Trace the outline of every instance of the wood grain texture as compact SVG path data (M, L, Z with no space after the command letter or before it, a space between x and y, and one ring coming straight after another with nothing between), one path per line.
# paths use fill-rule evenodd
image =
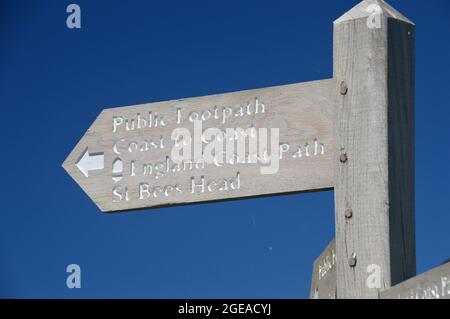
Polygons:
M334 182L333 168L332 107L332 79L312 82L201 97L146 104L134 106L106 109L101 113L84 136L65 161L63 167L98 206L102 211L107 212L238 198L306 191L313 191L333 188ZM260 175L260 165L252 164L225 165L221 167L208 165L203 169L186 170L174 173L168 172L156 179L155 176L143 175L139 165L143 163L162 163L170 153L172 144L171 133L176 127L187 127L192 133L194 125L186 120L180 125L176 124L176 109L181 108L184 119L192 112L198 112L216 107L232 107L254 103L256 99L264 104L266 112L242 117L231 117L225 124L219 119L212 119L203 122L203 129L214 127L222 129L239 127L245 129L252 125L257 128L280 128L280 143L288 143L292 146L309 144L311 148L315 139L324 144L325 150L323 155L317 156L306 156L295 158L286 154L280 162L279 172L274 175ZM113 133L113 119L119 117L130 119L139 114L144 115L150 112L164 118L165 126L151 127L127 132L122 123ZM199 184L203 176L206 182L211 180L220 181L236 178L238 172L240 177L239 189L201 193L197 190L194 194L190 191L191 177ZM91 170L87 178L75 165L87 149L93 153L103 153L105 161L104 169ZM129 153L124 150L128 142L148 140L158 140L161 136L165 139L165 147L147 152L135 152ZM148 183L151 188L179 185L183 192L172 191L170 196L161 196L158 188L158 196L139 200L139 187L140 183ZM119 157L123 162L123 176L119 182L114 182L112 178L113 162ZM128 187L130 199L114 202L112 189L118 186L123 190ZM113 146L121 139L121 156L114 153ZM131 176L131 160L136 162L136 176Z
M381 14L381 28L368 28L366 17L351 19L338 19L334 25L334 70L336 105L334 123L334 135L336 139L335 168L335 209L338 297L343 298L378 298L380 292L415 275L414 169L414 26L406 22ZM378 265L381 270L381 289L372 289L367 286L368 265ZM348 91L346 95L340 95L341 82L347 83ZM352 218L346 218L344 214L349 209L353 210ZM343 163L339 155L346 153L348 160ZM350 259L356 255L356 264ZM366 5L374 1L364 1Z
M416 277L412 278L393 287L392 288L381 293L381 299L450 299L450 262Z
M313 265L313 270L310 293L310 299L337 299L336 271L336 249L335 240L332 240L326 248L315 261Z

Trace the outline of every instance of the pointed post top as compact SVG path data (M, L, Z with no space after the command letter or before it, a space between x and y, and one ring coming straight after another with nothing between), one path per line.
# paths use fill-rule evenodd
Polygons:
M387 18L391 18L399 20L414 25L414 23L384 1L382 0L364 0L358 4L339 18L333 22L336 24L341 23L347 21L354 20L362 18L367 18L375 14L380 14Z

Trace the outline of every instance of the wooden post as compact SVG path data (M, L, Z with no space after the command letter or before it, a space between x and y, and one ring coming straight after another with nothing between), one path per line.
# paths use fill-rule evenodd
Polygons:
M378 298L380 292L415 275L414 164L414 43L415 31L413 23L383 1L375 0L365 0L334 22L334 72L336 100L334 129L336 146L335 163L335 200L337 287L337 298Z

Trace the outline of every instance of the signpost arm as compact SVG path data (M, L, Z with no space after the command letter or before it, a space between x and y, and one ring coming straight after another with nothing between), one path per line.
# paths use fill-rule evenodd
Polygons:
M334 126L336 149L335 160L335 214L336 232L337 298L378 298L380 292L415 275L414 164L414 24L382 0L365 0L334 22L334 75L336 96Z

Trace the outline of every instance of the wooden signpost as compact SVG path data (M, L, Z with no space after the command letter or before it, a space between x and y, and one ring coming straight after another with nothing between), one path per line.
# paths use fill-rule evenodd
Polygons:
M401 283L381 293L381 299L450 299L450 263L446 264L421 275Z
M437 268L403 282L391 288L381 292L379 298L382 299L450 299L450 262L446 262L445 264ZM311 282L310 299L336 299L337 295L336 256L336 249L335 240L333 240L314 262Z
M334 22L334 72L333 79L261 89L125 107L104 109L62 165L103 212L131 210L170 205L240 198L294 192L335 189L336 240L316 262L312 294L322 294L323 287L331 287L332 278L336 277L335 294L328 289L325 295L341 298L378 298L381 292L415 275L414 162L414 24L382 0L365 0ZM280 138L270 147L272 158L279 161L276 173L263 174L260 163L245 160L247 155L234 152L222 163L200 161L210 140L202 138L212 128L224 132L233 128L237 135L222 142L232 148L239 142L236 136L250 137L254 130ZM187 140L175 134L179 128L195 135L190 141L192 157L182 161L172 158L174 147L183 145ZM370 269L379 269L381 286L375 287L366 284ZM249 139L244 144L251 148ZM258 151L265 146L258 144Z
M63 164L67 171L102 211L107 212L189 203L304 191L331 189L334 183L333 171L332 104L331 93L333 80L320 81L254 90L118 108L106 109L101 113ZM280 153L278 173L264 175L260 173L261 163L251 163L242 156L240 162L235 156L221 163L207 163L190 158L180 163L172 160L171 153L175 143L184 141L172 140L174 129L185 128L194 133L194 122L197 118L201 121L203 133L207 128L217 128L224 131L228 128L248 129L279 128L279 144L273 152ZM249 144L250 135L240 131L239 135ZM192 154L197 145L192 137ZM238 141L230 141L236 150Z
M333 240L314 262L313 267L312 281L311 282L310 299L337 299L336 268L336 247L335 240Z

